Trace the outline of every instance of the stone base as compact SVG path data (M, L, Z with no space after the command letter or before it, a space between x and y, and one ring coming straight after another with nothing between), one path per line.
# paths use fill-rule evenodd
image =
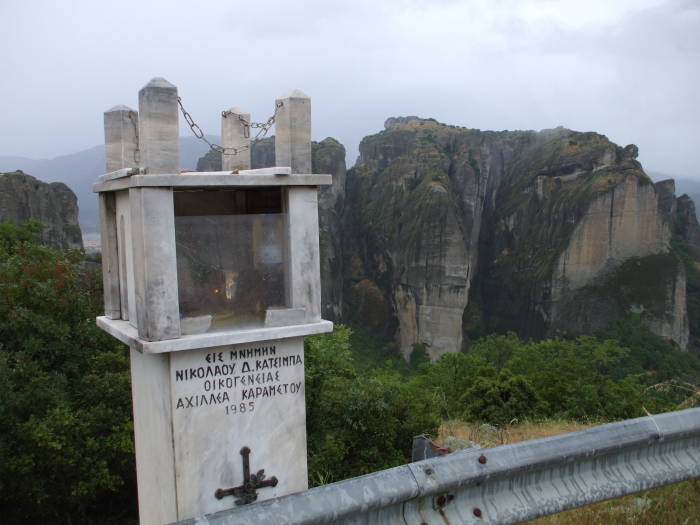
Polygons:
M255 502L308 489L307 468L303 337L156 355L143 354L132 350L132 375L140 519L142 525L159 525L232 508L239 497L231 495L218 499L215 492L244 485L242 448L249 448L250 474L264 470L266 479L277 478L276 485L257 488Z
M325 320L310 323L273 327L266 327L186 335L173 339L158 341L146 341L139 338L136 329L128 321L110 319L105 316L96 317L97 326L117 339L139 352L146 354L155 354L216 347L232 344L240 344L299 337L331 332L333 331L333 323Z

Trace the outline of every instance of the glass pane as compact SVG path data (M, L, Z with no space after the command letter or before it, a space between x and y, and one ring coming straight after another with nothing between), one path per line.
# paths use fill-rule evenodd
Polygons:
M183 335L202 332L264 326L266 308L286 306L284 257L285 251L284 216L281 212L281 195L279 190L238 190L221 191L175 192L175 223L181 331Z

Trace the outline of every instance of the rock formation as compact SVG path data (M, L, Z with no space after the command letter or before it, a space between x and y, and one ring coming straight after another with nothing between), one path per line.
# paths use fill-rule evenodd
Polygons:
M461 350L469 338L493 331L515 330L523 338L594 332L605 327L610 318L637 311L653 330L685 347L688 341L688 318L686 310L686 270L671 248L672 226L679 205L668 182L655 186L636 160L637 146L619 147L596 133L579 133L561 128L539 132L483 132L410 117L387 120L384 131L361 141L359 162L347 175L345 213L343 218L345 303L347 316L370 325L379 323L387 334L395 337L406 358L416 344L424 344L433 359L443 352Z
M332 138L326 138L322 142L312 142L312 172L332 174L333 182L331 186L324 186L319 188L319 201L320 255L322 282L322 309L324 318L335 321L340 321L342 317L343 289L342 279L344 262L343 253L343 240L341 219L343 215L345 203L345 192L346 170L345 158L346 152L344 146Z
M700 356L700 225L698 221L694 201L685 193L677 199L673 224L674 228L673 244L676 251L680 255L685 267L687 279L687 308L691 340L688 348Z
M58 182L46 183L20 171L5 173L0 173L0 222L11 222L18 223L31 219L36 219L48 226L40 235L42 242L56 249L83 248L81 232L78 222L78 208L76 195L64 184Z

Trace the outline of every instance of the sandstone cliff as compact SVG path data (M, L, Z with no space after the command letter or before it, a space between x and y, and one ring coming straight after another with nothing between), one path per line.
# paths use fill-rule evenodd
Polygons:
M680 255L685 267L687 278L687 308L691 340L688 347L700 356L700 225L698 221L694 202L689 196L684 194L676 200L676 206L674 216L674 233L672 241L675 251Z
M613 317L637 311L652 329L686 347L688 340L688 318L686 310L686 271L671 247L672 225L678 209L673 191L663 184L657 189L636 161L637 149L632 145L622 149L596 133L579 133L561 128L539 132L482 132L411 117L387 120L386 130L361 141L359 163L348 173L343 223L345 265L344 271L346 315L395 337L406 357L417 343L424 344L433 358L444 352L461 350L469 338L493 331L514 330L524 337L542 337L563 334L589 333L602 328Z
M42 242L57 249L82 248L81 230L78 224L78 208L76 195L64 184L56 182L48 184L22 172L0 173L0 222L8 221L17 223L30 219L37 219L47 226L41 235Z

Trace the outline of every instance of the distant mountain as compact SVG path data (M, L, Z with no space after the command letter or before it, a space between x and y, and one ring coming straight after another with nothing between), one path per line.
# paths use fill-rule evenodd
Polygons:
M39 160L13 156L0 156L0 172L12 172L20 170L46 182L63 182L77 195L79 208L79 222L83 233L99 232L98 202L96 194L92 192L91 188L96 179L106 171L103 145L75 153L50 159L43 159ZM183 169L195 169L198 159L208 151L207 145L191 136L180 139L181 157L181 165ZM209 136L208 140L217 141L219 137Z

